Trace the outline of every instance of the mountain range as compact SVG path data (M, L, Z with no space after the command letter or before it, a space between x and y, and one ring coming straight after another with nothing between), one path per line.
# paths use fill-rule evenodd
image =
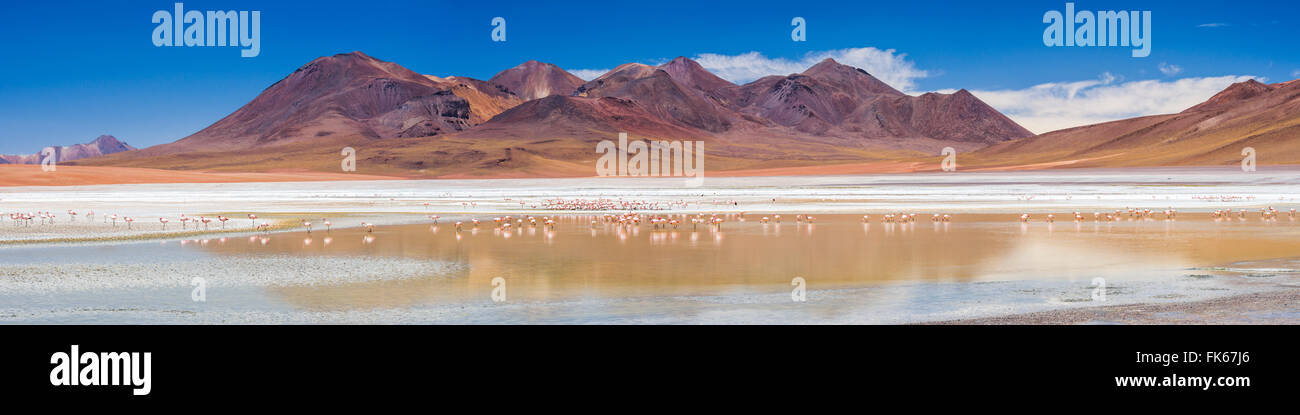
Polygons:
M69 146L55 146L55 156L54 161L59 162L77 160L133 150L136 149L110 135L102 135L86 144L76 144ZM39 152L35 154L23 155L0 155L0 164L40 164L43 158Z
M593 175L594 144L626 132L634 139L705 140L710 170L744 170L929 159L948 146L968 154L962 165L989 166L1055 163L1098 165L1120 162L1135 165L1226 163L1234 145L1253 142L1265 147L1293 136L1297 117L1296 82L1270 85L1254 82L1235 85L1212 99L1181 113L1119 121L1035 135L963 89L950 94L932 93L911 96L895 89L865 71L827 59L798 74L768 76L737 86L682 56L661 65L625 64L587 82L554 65L530 60L484 81L466 77L425 75L354 51L315 59L272 85L239 110L196 133L172 143L76 162L80 164L223 171L337 170L342 146L356 147L358 172L423 177L493 176L498 177L579 176ZM1300 153L1269 151L1280 161L1300 162ZM1168 153L1152 157L1140 149L1165 145Z

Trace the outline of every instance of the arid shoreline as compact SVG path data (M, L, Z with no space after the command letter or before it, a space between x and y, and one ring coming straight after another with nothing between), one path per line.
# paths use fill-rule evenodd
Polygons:
M1154 304L1133 304L1056 310L1000 316L930 322L920 324L959 325L1041 325L1096 324L1176 325L1198 324L1300 324L1296 316L1300 314L1300 287L1289 286L1276 291L1245 294L1195 301Z

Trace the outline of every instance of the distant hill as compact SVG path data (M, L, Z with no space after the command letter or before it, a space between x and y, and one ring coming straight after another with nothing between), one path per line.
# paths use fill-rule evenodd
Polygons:
M55 146L55 162L69 161L134 150L136 149L110 135L102 135L86 144L76 144L69 146ZM23 155L0 155L0 164L39 164L42 159L40 152L35 154Z
M1240 163L1244 147L1254 147L1258 164L1300 164L1300 82L1269 84L1249 80L1234 84L1204 102L1179 113L1134 118L1055 131L1030 138L994 145L974 153L966 160L977 165L1009 165L1065 162L1074 167L1162 166L1183 165L1230 165Z

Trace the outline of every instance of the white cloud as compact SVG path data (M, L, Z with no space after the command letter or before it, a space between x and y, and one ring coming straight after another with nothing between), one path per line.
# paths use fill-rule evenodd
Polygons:
M1300 78L1300 69L1297 69L1293 71L1290 74L1293 79L1298 78Z
M1234 83L1253 79L1267 81L1261 77L1232 75L1216 77L1186 78L1170 81L1150 80L1118 82L1108 73L1097 80L1047 83L1017 90L969 91L1032 132L1043 133L1066 128L1149 115L1177 113L1206 100Z
M1226 23L1219 23L1215 22L1217 23L1207 23L1198 25L1197 27L1206 28L1212 28L1225 27L1230 25Z
M1173 65L1163 62L1157 66L1160 72L1167 76L1172 76L1182 72L1183 68L1177 65Z
M894 49L882 50L872 47L809 52L797 60L781 58L769 58L757 52L750 52L737 55L726 55L707 53L697 55L694 59L704 68L729 81L739 84L743 84L768 75L787 75L801 72L827 58L831 58L840 63L862 69L889 85L904 92L913 92L916 87L915 81L927 77L929 73L916 67L912 61L906 59L907 55L898 53Z
M590 81L608 72L611 69L578 69L576 70L568 70L568 72L586 81Z

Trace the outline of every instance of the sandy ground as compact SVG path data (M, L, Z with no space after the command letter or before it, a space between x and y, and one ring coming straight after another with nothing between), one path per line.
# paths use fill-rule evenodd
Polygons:
M45 172L37 165L0 165L0 187L27 186L74 186L116 184L175 183L234 183L391 180L432 179L428 177L370 175L351 173L298 170L280 170L247 173L149 169L145 168L87 166L58 166L55 172ZM895 174L940 171L938 162L902 161L880 161L874 162L774 168L707 171L706 177L757 177ZM1108 158L1113 155L1042 163L989 167L958 168L964 172L1008 172L1046 170L1069 167L1074 164ZM497 174L453 174L431 178L462 180L528 179L527 173L510 172ZM1223 170L1223 166L1180 167L1184 169ZM584 175L555 175L550 178L584 178ZM1296 166L1264 166L1263 169L1288 169Z
M1013 325L1034 324L1040 325L1083 324L1282 324L1292 325L1300 324L1300 287L1291 286L1279 290L1189 302L1152 304L1148 303L1049 311L972 319L941 321L933 324L985 325L994 324L1009 324Z
M234 183L267 182L330 181L368 180L391 180L402 179L397 177L306 171L288 171L253 173L238 173L167 170L121 167L75 166L57 166L53 172L42 171L40 165L0 165L0 186L70 186L116 184L162 183Z

